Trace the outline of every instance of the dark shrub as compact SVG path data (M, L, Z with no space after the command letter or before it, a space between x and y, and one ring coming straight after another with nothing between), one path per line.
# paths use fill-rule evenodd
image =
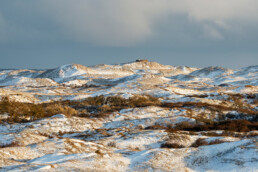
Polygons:
M201 138L197 139L191 146L192 147L197 147L207 145L209 144L205 139Z
M218 139L215 140L210 142L209 141L209 145L220 144L226 142Z
M211 145L218 144L226 142L218 139L217 139L213 141L209 142L207 142L204 138L200 138L196 140L191 146L192 147L197 147L202 146Z
M193 124L190 123L186 121L182 121L184 122L177 123L175 127L178 131L179 130L189 129L193 127Z
M150 129L154 130L161 129L167 129L167 127L159 125L151 125L153 126L149 126L144 129Z
M179 130L190 131L200 131L219 130L233 131L240 132L246 132L256 130L258 130L258 122L254 122L246 120L227 120L229 121L225 121L215 122L211 124L199 124L191 125L184 122L182 123L178 123L175 128L175 129Z
M163 143L162 145L161 143L161 148L177 148L175 149L181 148L185 148L185 146L175 143Z
M90 97L83 101L89 105L91 105L100 106L105 104L105 98L102 94L101 96L91 97Z

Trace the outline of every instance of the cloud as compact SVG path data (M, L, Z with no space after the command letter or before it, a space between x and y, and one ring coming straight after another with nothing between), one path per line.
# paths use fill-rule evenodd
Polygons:
M119 46L125 46L132 45L136 43L142 42L154 35L157 30L154 30L156 24L164 17L169 15L171 16L180 14L187 15L189 22L196 22L203 28L200 36L205 35L209 38L217 40L221 40L224 38L223 33L219 30L222 30L234 32L234 27L235 21L249 21L251 22L256 21L256 16L258 16L258 0L220 0L216 1L198 0L193 1L191 0L135 0L98 0L92 1L78 0L74 1L66 0L59 0L53 1L47 0L44 1L45 7L52 14L52 18L62 26L63 33L78 41L84 41L100 45ZM165 25L170 23L162 23ZM174 35L178 33L170 33Z
M52 19L56 22L60 24L63 33L67 35L72 39L75 39L79 41L91 42L95 44L102 45L120 46L129 45L140 42L152 34L151 23L151 19L153 15L151 10L156 8L154 3L148 4L147 6L140 2L132 1L119 0L103 1L99 0L95 1L87 1L77 0L74 4L74 1L68 1L64 0L60 1L45 1L43 2L45 9L50 10L50 15L52 15Z
M51 39L57 35L56 39L60 38L100 46L131 46L145 43L151 40L157 35L164 34L157 28L164 27L171 27L171 32L166 32L165 37L176 37L187 40L196 39L196 37L213 41L222 41L227 38L227 34L239 36L240 32L247 37L252 33L247 33L250 22L252 27L258 27L257 19L258 13L258 0L219 0L215 1L199 0L109 0L77 0L73 1L69 0L52 0L30 1L25 2L13 0L10 7L20 16L14 16L17 18L9 28L16 28L12 30L15 34L9 32L9 38L13 35L21 39L22 35L26 35L27 38L32 38L42 39L46 38ZM198 25L199 32L193 32L187 33L188 38L178 37L178 35L184 35L184 26L181 22L176 23L178 16L184 16L184 20L187 21L187 26ZM4 20L13 20L9 18L6 19L0 15L0 35L4 35L3 26ZM16 22L24 20L24 25L20 22ZM9 3L4 3L7 8Z
M210 37L215 40L223 40L224 38L220 32L213 27L212 27L209 25L205 25L204 28L204 36Z

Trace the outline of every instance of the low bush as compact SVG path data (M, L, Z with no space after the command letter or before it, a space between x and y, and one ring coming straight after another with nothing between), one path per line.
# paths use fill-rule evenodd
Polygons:
M160 105L160 101L156 98L148 95L142 96L134 96L128 99L123 98L118 96L111 96L107 97L103 96L90 97L82 101L68 101L70 100L62 101L58 101L47 103L37 104L29 103L25 103L12 101L7 97L3 97L0 103L0 115L5 113L9 114L9 118L5 120L1 119L0 123L1 122L26 122L52 116L56 114L63 114L69 117L71 116L78 115L80 116L105 118L106 117L113 112L118 111L122 109L138 107L143 107L155 105Z
M193 124L186 121L182 121L184 122L177 123L174 128L178 130L184 130L186 128L192 128L193 126Z
M0 112L1 114L5 113L9 114L9 118L6 120L9 122L25 122L43 117L45 116L44 110L42 105L33 104L25 103L10 101L8 97L4 97L0 103Z
M200 138L196 140L191 146L192 147L197 147L206 145L210 144L203 138Z
M144 95L146 96L134 96L128 99L129 102L128 103L129 107L133 108L136 107L140 107L153 106L157 106L161 105L161 103L158 98L148 95Z
M159 129L165 129L169 128L164 126L158 125L152 125L145 128L146 129L156 130Z
M196 140L191 146L192 147L197 147L202 146L211 145L218 144L226 142L218 139L217 139L213 141L209 142L207 142L204 138L200 138Z
M52 103L50 104L43 104L43 105L45 112L45 116L52 116L56 114L63 114L69 117L73 116L78 115L78 111L73 108L69 107L70 106L63 105L60 103Z
M246 132L258 130L258 122L256 122L245 120L227 120L229 121L224 121L216 122L209 124L193 124L188 122L184 122L178 123L174 126L173 125L165 126L155 125L144 128L147 129L155 129L153 130L163 129L170 133L174 133L180 131L198 132L203 131L218 130L222 130L230 132Z
M110 96L106 97L102 95L101 96L91 97L88 98L83 101L83 104L86 105L90 105L99 106L108 105L111 107L126 107L130 108L135 107L142 107L154 105L159 105L161 104L158 98L152 97L154 96L147 95L139 96L141 95L131 97L128 99L118 96Z
M134 96L128 99L118 96L108 96L110 97L100 96L92 97L88 98L81 102L73 102L73 105L77 108L81 108L86 107L88 112L91 114L96 114L93 116L102 116L106 113L110 113L121 110L122 109L139 107L154 106L159 106L161 103L158 98L153 97L149 95L140 96L138 95L139 96Z
M56 114L64 114L68 116L77 115L78 113L76 110L68 106L64 105L63 105L57 102L53 103L45 103L41 104L25 103L12 101L7 97L3 97L1 101L0 102L0 112L1 114L6 113L10 116L6 119L1 121L3 122L7 122L11 123L18 122L27 122L43 118L52 116Z
M238 99L234 97L235 98L229 99L232 100L232 106L228 106L223 104L212 104L200 102L186 102L168 103L162 103L161 107L176 108L188 108L186 107L195 108L203 108L207 109L211 111L217 112L222 114L223 111L236 111L243 114L248 115L257 115L258 112L250 107L250 105L246 103L244 103Z
M160 145L162 146L159 147L164 148L176 148L176 149L180 148L184 148L186 147L177 143L169 143L167 142Z
M200 125L202 124L189 125L181 124L180 126L180 123L176 125L175 129L189 131L199 131L218 130L223 130L241 132L246 132L256 130L258 130L258 122L253 122L245 120L228 120L230 121L225 121L215 122L212 124L206 124ZM179 126L178 128L176 127Z

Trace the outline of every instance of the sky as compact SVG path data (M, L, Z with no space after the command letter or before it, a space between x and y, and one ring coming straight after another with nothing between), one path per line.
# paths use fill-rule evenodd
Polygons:
M77 63L88 66L99 64L112 64L128 62L138 59L146 59L167 65L196 67L219 66L230 68L239 68L258 64L258 0L218 0L214 1L202 0L36 0L11 0L0 0L0 68L27 68L36 69L53 68L65 64Z

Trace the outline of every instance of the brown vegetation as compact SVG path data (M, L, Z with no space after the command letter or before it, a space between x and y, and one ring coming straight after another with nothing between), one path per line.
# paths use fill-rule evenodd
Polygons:
M209 142L207 142L204 138L200 138L196 140L191 146L192 147L197 147L202 146L211 145L218 144L226 142L218 139L217 139L213 141Z
M8 143L10 144L0 145L0 148L12 147L16 147L21 145L16 141L12 141L14 142Z
M183 122L179 123L174 126L170 125L169 126L165 126L155 125L146 127L145 129L151 129L158 130L162 129L167 131L169 133L174 133L180 131L199 132L203 131L220 130L228 131L233 132L246 132L258 130L258 122L254 122L245 120L229 120L227 121L223 121L215 122L207 124L195 124L184 121L186 122Z
M103 118L107 116L111 113L122 109L138 107L143 107L155 105L161 105L160 101L157 98L147 95L143 96L134 96L128 99L123 98L118 96L112 96L108 97L102 96L91 97L86 99L82 101L68 101L70 100L38 104L29 103L25 103L12 101L7 97L3 97L0 103L0 114L8 113L9 118L2 121L9 122L26 122L52 116L56 114L63 114L69 117L76 115L84 116L89 117L103 117Z
M180 148L184 148L186 147L177 143L169 143L167 142L160 145L162 146L159 147L164 148L176 148L176 149Z
M197 147L201 146L208 145L208 143L204 138L200 138L196 140L191 146L192 147Z
M82 101L72 101L68 100L64 101L59 101L48 103L37 104L29 103L24 103L11 101L6 97L2 98L2 101L0 101L0 112L1 114L5 113L9 114L8 122L23 122L35 120L61 113L67 116L71 116L78 115L84 117L93 117L104 118L108 116L112 113L123 109L140 107L155 106L165 107L172 108L183 108L187 109L187 113L190 117L194 117L197 121L202 122L206 124L213 125L214 118L210 119L209 115L205 114L194 115L191 108L204 108L208 110L213 113L213 118L218 114L218 120L223 121L227 119L231 119L232 115L229 114L225 116L224 111L235 111L239 112L243 116L248 116L254 119L252 121L256 121L258 117L257 112L251 108L241 101L237 99L238 95L231 96L230 101L232 101L234 105L230 106L226 104L213 104L198 102L189 102L167 103L161 103L159 99L155 97L148 95L136 95L128 99L118 96L110 96L106 97L102 95L100 96L90 97ZM253 129L254 128L253 124L248 124L248 127L239 129L239 131L248 131ZM206 125L201 128L215 128ZM178 124L177 128L181 131L182 126ZM185 126L183 128L190 128ZM249 126L251 129L248 129Z
M218 130L222 130L240 132L247 132L255 130L258 130L258 122L252 122L245 120L230 120L228 121L215 122L212 124L202 124L204 125L198 124L187 124L189 125L184 124L183 126L179 124L179 127L176 126L175 129L189 131L199 131Z
M234 106L227 106L222 104L216 105L218 104L212 104L200 102L186 102L168 103L164 103L163 102L162 107L177 108L183 108L187 107L202 108L208 109L210 110L219 112L226 111L236 111L240 113L243 113L249 115L257 115L257 111L250 109L247 105L242 102L238 101L237 101L232 105Z
M258 132L253 131L249 132L238 132L228 131L226 130L222 132L217 133L219 132L210 131L206 132L201 132L201 135L208 136L228 136L232 137L247 138L251 138L256 137L258 136Z
M100 106L107 105L114 108L114 107L121 108L128 108L139 107L143 107L155 105L159 105L161 104L158 98L153 97L149 95L145 95L143 96L135 96L131 97L128 99L123 98L119 96L111 96L107 97L101 96L92 97L88 98L82 102L83 104L87 105L91 105Z
M152 106L158 106L162 105L158 98L149 95L145 95L141 96L137 95L139 96L134 96L127 99L124 98L119 96L108 96L110 97L100 96L92 97L88 98L83 101L79 102L71 102L74 108L78 109L82 108L86 108L89 113L87 116L100 117L105 117L109 115L111 113L116 111L120 111L122 109Z
M1 101L0 102L0 114L2 114L6 113L9 115L8 119L2 121L10 122L8 123L17 122L26 122L52 116L56 114L63 114L68 116L75 115L78 113L76 110L70 107L57 102L53 103L45 103L41 104L25 103L12 101L7 97L3 97Z

